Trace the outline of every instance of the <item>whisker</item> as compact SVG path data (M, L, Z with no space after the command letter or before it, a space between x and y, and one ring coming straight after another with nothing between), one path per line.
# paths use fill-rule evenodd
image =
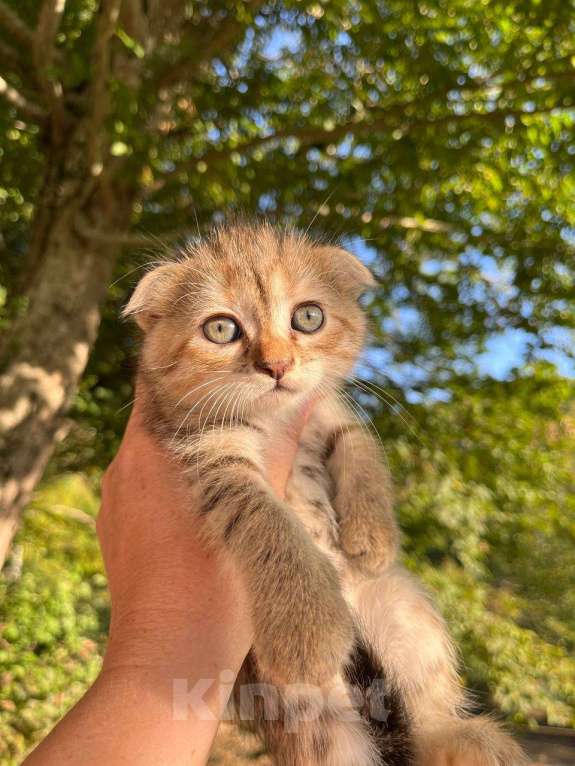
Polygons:
M206 401L203 406L198 418L200 430L196 440L196 472L198 484L201 484L200 469L199 460L200 462L201 447L206 427L214 407L220 403L223 400L224 392L233 384L229 383L224 383L214 392L212 394L210 398L215 397L207 417L202 424L202 415L207 403Z
M121 281L129 276L142 269L161 266L166 263L166 260L158 260L154 261L147 261L124 273L117 279L107 286L109 290L116 285Z
M353 408L355 413L361 413L358 417L358 422L364 426L366 430L366 433L372 432L376 437L381 446L382 449L386 455L385 447L380 435L364 407L360 404L347 392L343 390L340 390L340 395L343 395L345 398ZM365 419L361 416L362 413Z
M360 382L364 385L367 385L379 391L382 395L386 397L414 423L416 423L416 420L402 403L388 391L381 386L370 380L365 380L357 378L357 376L351 376L354 381Z
M417 441L421 442L421 439L416 429L408 419L404 416L400 410L395 407L393 402L390 402L385 399L377 392L372 390L361 381L354 378L350 378L350 382L364 392L377 398L389 407L390 411L394 411L395 413L413 436L415 437ZM412 420L414 420L411 415Z
M225 403L225 408L222 417L220 421L220 434L223 435L226 423L227 414L231 404L233 400L233 391L232 393L232 397L228 397ZM219 409L214 418L215 422L217 423L219 418ZM236 390L235 393L237 393L237 386L240 384L236 382L235 385Z
M194 410L198 407L200 403L205 402L211 398L214 394L216 392L222 389L226 384L222 384L216 387L215 391L209 391L196 402L187 412L174 435L172 442L176 439L181 429L191 416ZM210 380L199 386L198 386L189 393L193 393L206 385L211 384L220 380L224 379L225 375L215 380Z
M137 396L133 396L135 397L129 401L125 404L120 407L115 413L115 415L118 415L126 409L135 403L137 399Z
M336 189L333 189L327 196L323 202L319 206L315 214L308 225L304 233L304 240L307 235L318 217L323 206L327 204L335 193Z
M209 391L201 397L191 408L189 408L180 422L176 431L173 435L170 443L173 444L175 443L181 430L190 418L195 408L203 402L212 395L213 391Z
M162 369L167 369L176 365L177 364L179 360L175 360L175 361L169 364L152 367L144 367L143 369L146 371L154 371Z
M206 381L193 388L180 398L173 408L175 411L180 406L183 401L197 391L204 387L224 378L226 376L220 376L220 377Z

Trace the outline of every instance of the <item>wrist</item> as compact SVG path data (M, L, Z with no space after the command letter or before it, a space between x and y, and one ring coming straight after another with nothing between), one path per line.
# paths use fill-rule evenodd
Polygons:
M92 687L26 761L26 766L43 766L81 763L87 766L134 764L141 766L200 766L207 763L212 743L232 688L232 680L228 683L191 678L181 678L167 673L165 668L145 668L132 666L104 667Z
M196 567L188 569L186 581L179 582L181 574L172 570L172 575L140 581L112 598L112 615L109 639L104 664L105 668L122 667L163 668L167 673L194 674L216 674L222 670L238 671L252 643L252 631L246 595L242 583L231 562L218 562L213 558L195 556L193 560Z
M139 667L131 665L109 667L104 666L89 693L99 699L122 700L136 700L144 706L163 712L161 716L165 721L170 720L184 724L188 723L194 726L199 721L205 724L217 724L226 714L226 707L231 695L237 674L229 670L222 671L205 676L185 674L170 666Z
M242 614L239 620L229 619L225 621L209 616L198 617L188 610L177 607L164 607L160 612L138 611L125 612L116 618L113 613L109 639L104 660L104 668L146 668L161 671L167 674L176 673L187 675L200 673L216 674L223 670L230 670L237 673L251 645L251 629L245 625L245 619Z

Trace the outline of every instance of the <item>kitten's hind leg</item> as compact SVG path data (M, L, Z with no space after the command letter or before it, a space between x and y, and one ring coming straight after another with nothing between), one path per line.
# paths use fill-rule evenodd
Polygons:
M264 741L266 748L278 766L381 766L378 748L360 712L350 699L346 686L341 678L335 678L328 686L318 687L302 684L277 686L265 681L258 668L252 651L246 660L234 689L235 712L240 721L258 733Z
M527 766L527 761L522 751L512 738L501 729L495 721L483 716L477 716L469 718L454 720L450 723L444 723L441 727L421 733L418 739L419 763L423 766Z
M356 607L361 618L367 639L381 660L392 685L398 690L405 702L412 725L419 766L522 766L525 762L521 749L497 724L485 717L471 717L468 712L469 706L457 675L457 657L443 620L423 590L410 575L399 567L392 567L376 580L366 581L359 586L356 596Z

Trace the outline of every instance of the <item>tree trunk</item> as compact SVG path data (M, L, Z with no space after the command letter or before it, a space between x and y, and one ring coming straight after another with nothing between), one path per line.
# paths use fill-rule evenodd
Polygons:
M95 189L93 177L76 178L72 185L63 170L56 182L59 190L67 189L66 200L60 195L44 195L50 206L47 216L41 199L35 218L42 231L35 231L32 240L41 250L32 257L33 276L28 289L25 313L11 325L0 382L0 570L4 562L12 539L18 527L20 515L44 469L63 427L63 417L72 400L97 334L100 317L100 305L111 277L117 253L108 245L82 237L78 232L78 222L88 220L104 231L123 231L129 225L134 193L99 184ZM79 203L90 183L94 189L84 201ZM68 155L62 165L75 165Z

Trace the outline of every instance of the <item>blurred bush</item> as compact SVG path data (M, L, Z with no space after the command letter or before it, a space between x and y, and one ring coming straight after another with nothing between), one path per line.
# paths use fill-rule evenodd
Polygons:
M553 367L542 363L527 369L509 382L459 380L449 401L415 407L412 426L382 413L377 418L399 488L399 507L408 562L437 595L463 653L465 674L479 701L521 723L545 723L566 726L575 724L575 572L573 564L575 545L575 420L573 416L574 382L558 376Z
M24 526L19 535L5 574L0 580L0 763L6 766L19 763L25 751L42 736L79 697L97 673L108 624L108 596L95 533L94 518L99 503L94 483L81 474L70 474L54 479L41 490L26 513Z

